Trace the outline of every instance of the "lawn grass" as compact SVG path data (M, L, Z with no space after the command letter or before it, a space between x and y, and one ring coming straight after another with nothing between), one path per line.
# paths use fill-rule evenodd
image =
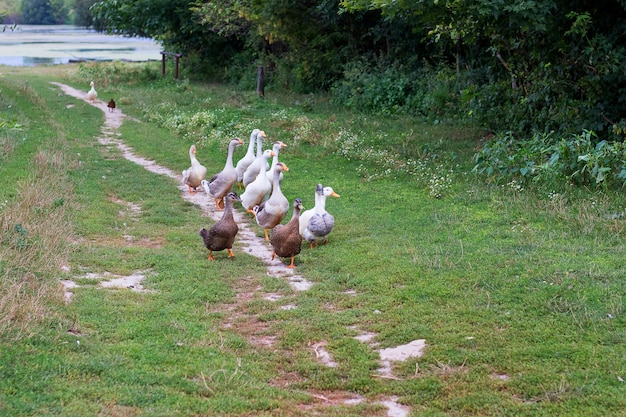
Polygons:
M625 272L624 219L625 198L620 192L488 182L471 174L473 152L480 146L481 131L463 126L427 125L417 120L356 114L332 106L324 96L280 95L266 90L266 99L224 86L160 79L158 64L89 64L36 68L2 68L0 79L0 153L0 344L0 415L111 416L266 415L385 416L387 411L377 401L394 396L417 416L470 415L561 416L625 415L626 341L624 314ZM326 202L337 223L328 244L303 251L296 259L296 272L314 284L308 291L294 291L284 278L268 276L264 263L236 245L234 260L219 252L211 263L197 231L213 223L199 207L182 200L175 179L153 174L123 158L120 152L97 143L104 114L88 104L60 93L50 82L58 81L86 91L92 78L98 79L100 99L116 98L119 109L129 116L120 129L121 138L136 153L178 173L189 166L188 147L196 142L199 160L214 174L223 168L228 140L237 135L247 142L252 128L265 129L269 141L281 140L287 144L280 158L290 166L281 189L290 200L299 196L310 209L316 184L330 185L342 197ZM426 339L425 355L393 365L393 378L380 378L377 349L403 345L415 339ZM103 289L86 273L128 275L138 271L146 275L144 293ZM317 360L313 346L322 340L337 366L329 367ZM59 279L72 279L79 285L70 303L64 303ZM355 405L319 399L360 394L366 401ZM369 344L353 338L366 331L375 335ZM264 299L265 294L282 294L277 302ZM272 346L259 345L258 339L271 337ZM264 231L249 220L250 226L259 237ZM238 148L235 161L245 153L245 146Z

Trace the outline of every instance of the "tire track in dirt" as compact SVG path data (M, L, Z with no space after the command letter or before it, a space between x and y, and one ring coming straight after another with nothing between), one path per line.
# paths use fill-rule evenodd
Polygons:
M223 212L215 210L212 199L203 192L190 194L186 185L180 184L182 175L143 157L136 155L133 150L120 139L118 131L127 116L118 108L111 112L106 102L99 100L90 103L85 92L61 83L50 82L60 88L64 94L80 99L102 110L105 115L105 122L102 128L102 135L97 140L104 146L117 147L125 159L144 167L148 171L174 179L179 182L178 188L183 199L202 208L203 213L215 221L221 218ZM275 336L268 333L268 324L260 322L256 316L249 313L246 305L257 296L261 289L256 282L251 282L250 277L241 278L234 304L217 306L222 311L228 311L229 315L224 324L225 328L237 327L237 331L254 345L260 348L272 348ZM235 209L232 213L240 229L236 241L242 246L242 250L260 259L266 266L268 276L287 279L294 291L306 291L313 285L278 259L271 260L271 248L264 238L257 236L249 226L247 217ZM322 392L307 392L311 397L317 400L316 404L298 407L305 411L312 411L329 407L361 404L367 401L363 396L343 391ZM398 417L408 416L410 410L406 407L398 404L396 396L372 402L382 405L388 409L387 416ZM316 357L327 366L333 367L337 366L325 349L326 341L320 341L311 345ZM265 299L274 301L282 297L277 294L265 294ZM289 376L278 385L290 385ZM72 289L71 280L65 288ZM283 306L284 309L292 306Z

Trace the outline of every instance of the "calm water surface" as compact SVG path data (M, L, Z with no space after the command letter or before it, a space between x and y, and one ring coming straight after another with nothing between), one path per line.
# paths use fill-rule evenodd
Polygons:
M139 38L130 38L99 33L95 31L74 26L64 25L47 26L31 25L20 25L14 30L7 28L4 32L0 32L0 65L21 66L31 66L45 64L61 64L73 61L139 61L160 60L162 48L155 42L149 39Z

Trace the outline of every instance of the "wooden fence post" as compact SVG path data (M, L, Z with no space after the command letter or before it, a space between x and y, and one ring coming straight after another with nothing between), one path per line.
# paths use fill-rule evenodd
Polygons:
M259 65L257 71L257 86L256 91L259 96L264 97L264 71L263 66Z
M164 51L161 51L162 59L162 67L161 65L162 72L162 76L166 75L165 74L166 62L166 55L173 55L175 60L175 73L174 77L177 81L179 77L179 62L180 58L184 55L177 53L172 53Z
M179 76L179 60L182 55L183 54L175 54L175 79L178 80Z

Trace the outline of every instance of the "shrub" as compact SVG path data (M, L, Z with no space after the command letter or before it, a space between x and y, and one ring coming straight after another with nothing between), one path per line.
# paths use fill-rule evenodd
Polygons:
M346 65L343 78L335 83L331 89L333 102L359 111L370 112L381 115L407 114L417 116L437 117L442 115L455 114L459 104L455 78L450 72L444 70L438 71L423 67L411 72L399 64L391 64L383 60L378 60L372 64L365 61L355 61Z
M626 145L622 142L611 142L599 139L593 131L585 130L581 133L555 140L552 134L536 134L526 140L518 140L510 132L487 143L474 157L475 164L473 172L485 175L497 181L507 181L518 179L527 182L531 180L544 184L554 181L566 181L573 184L604 188L623 187L626 183Z

